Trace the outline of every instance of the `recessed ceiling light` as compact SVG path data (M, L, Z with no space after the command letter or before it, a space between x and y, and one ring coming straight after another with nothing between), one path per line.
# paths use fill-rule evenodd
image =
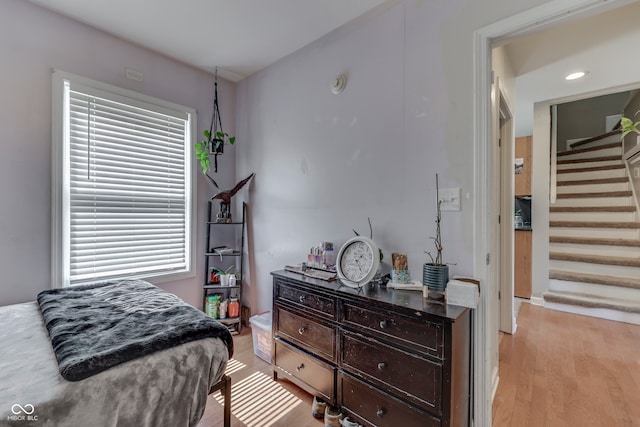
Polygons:
M572 73L566 76L565 79L568 80L573 80L578 79L585 76L586 74L586 72L580 71L578 72Z

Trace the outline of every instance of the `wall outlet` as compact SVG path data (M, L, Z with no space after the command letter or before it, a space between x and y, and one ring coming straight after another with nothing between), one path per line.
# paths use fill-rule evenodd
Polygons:
M439 195L440 207L441 211L460 211L461 209L460 199L461 189L459 188L454 188L452 189L443 189L439 190Z

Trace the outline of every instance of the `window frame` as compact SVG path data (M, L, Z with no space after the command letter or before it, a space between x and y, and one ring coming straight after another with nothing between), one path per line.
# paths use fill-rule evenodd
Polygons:
M65 124L69 120L64 114L69 110L64 108L64 100L65 81L112 94L115 98L124 97L134 101L149 104L164 109L182 112L189 117L185 134L189 135L190 140L186 142L185 153L185 198L187 199L185 217L185 255L186 267L181 270L169 272L152 272L133 275L130 277L143 278L153 283L159 283L196 277L195 262L197 227L196 215L197 181L194 171L194 151L193 144L197 137L197 114L195 109L101 82L56 69L52 69L52 92L51 121L52 138L51 155L51 177L51 288L58 288L76 285L67 283L70 264L69 243L69 188L64 188L65 182L64 177L69 168L66 142L69 136ZM96 279L95 281L103 281L106 279Z

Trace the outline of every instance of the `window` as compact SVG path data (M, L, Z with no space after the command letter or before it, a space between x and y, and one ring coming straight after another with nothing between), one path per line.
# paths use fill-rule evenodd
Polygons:
M191 237L193 191L191 141L195 119L194 110L55 70L53 77L53 128L52 269L54 287L67 286L111 279L136 277L173 279L192 276L193 243Z

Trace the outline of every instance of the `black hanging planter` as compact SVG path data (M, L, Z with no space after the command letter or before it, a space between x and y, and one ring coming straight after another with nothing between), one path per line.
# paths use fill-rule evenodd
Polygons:
M219 109L218 98L217 67L215 73L214 96L214 101L212 118L209 130L209 141L210 153L214 155L214 172L217 172L218 168L217 159L218 155L223 154L224 140L219 137L219 133L224 134L222 130L221 118Z
M217 79L217 67L216 69L215 76L214 97L212 118L209 129L203 132L205 139L195 144L197 157L200 161L204 175L210 167L210 163L209 156L214 155L214 172L218 172L218 156L223 154L225 143L233 144L235 141L235 137L230 136L222 130L222 126L218 100Z
M216 138L211 140L211 153L214 154L223 154L224 150L224 140L219 138Z

